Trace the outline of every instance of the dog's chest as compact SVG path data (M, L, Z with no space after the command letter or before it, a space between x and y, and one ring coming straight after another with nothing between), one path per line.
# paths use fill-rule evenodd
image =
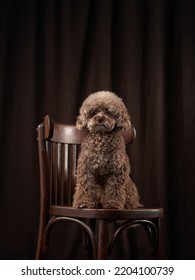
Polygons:
M100 134L100 136L92 137L90 140L90 144L88 148L90 149L91 153L95 155L98 161L98 159L101 161L108 160L112 157L116 150L116 142L115 138L110 137L106 136L102 137Z
M90 147L88 144L89 154L87 161L88 163L87 165L91 174L95 176L97 180L102 182L104 181L112 174L115 167L114 167L116 163L114 159L116 155L117 151L117 150L112 140L110 139L103 139L100 137L95 137L97 138L93 138L90 142Z
M91 161L89 167L90 172L95 176L98 181L105 181L108 177L108 176L112 174L113 170L113 158L111 154L106 156L104 155L106 154L99 152L98 152L91 157Z

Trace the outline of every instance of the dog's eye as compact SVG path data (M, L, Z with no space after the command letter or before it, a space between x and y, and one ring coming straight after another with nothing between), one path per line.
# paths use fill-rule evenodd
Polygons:
M92 110L89 112L89 116L92 117L96 114L96 110Z
M107 110L106 109L106 114L110 117L114 117L114 115L111 111Z

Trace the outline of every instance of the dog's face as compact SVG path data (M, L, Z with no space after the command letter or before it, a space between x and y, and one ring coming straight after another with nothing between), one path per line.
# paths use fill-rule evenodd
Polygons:
M78 129L87 131L91 132L97 132L101 133L110 132L114 130L127 130L131 125L130 118L128 114L127 110L124 104L120 98L111 92L107 92L103 91L104 92L99 92L89 95L87 99L84 102L80 109L80 115L78 116L76 125Z
M86 123L86 128L91 132L108 132L112 131L116 127L116 123L117 123L116 117L113 112L106 107L102 106L98 107L100 108L94 108L90 110L89 111L88 115L88 119Z

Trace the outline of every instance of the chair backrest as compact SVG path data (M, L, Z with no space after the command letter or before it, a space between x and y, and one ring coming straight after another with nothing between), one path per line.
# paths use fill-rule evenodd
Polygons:
M39 164L40 174L40 189L41 201L45 206L54 205L62 205L71 206L75 187L75 177L78 157L81 143L86 136L86 133L77 129L72 125L67 125L53 121L50 116L46 116L43 123L40 124L37 129L38 135ZM125 132L123 134L126 144L130 144L135 136L135 131L133 127Z

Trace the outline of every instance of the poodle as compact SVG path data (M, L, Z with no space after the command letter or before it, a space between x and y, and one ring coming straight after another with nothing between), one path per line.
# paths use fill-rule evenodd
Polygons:
M87 136L83 141L81 145L81 150L78 161L76 176L76 186L73 201L73 207L80 208L91 208L128 209L137 208L142 206L139 201L139 195L136 187L129 175L131 170L129 160L126 151L124 139L121 132L130 128L131 124L127 110L121 98L109 91L99 91L88 96L80 108L80 114L77 119L76 126L79 130L83 130L87 132Z

